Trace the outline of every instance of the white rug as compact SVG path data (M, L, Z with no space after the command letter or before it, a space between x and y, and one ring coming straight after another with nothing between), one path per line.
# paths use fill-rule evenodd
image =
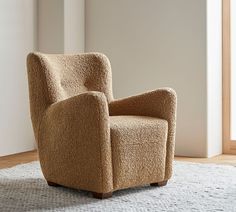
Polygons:
M185 211L213 211L217 211L236 212L236 167L219 165L185 163L181 162L175 162L174 176L169 182L167 186L161 188L146 186L115 192L112 198L104 200L93 199L90 192L78 191L72 189L48 187L42 176L38 162L34 162L27 164L21 165L8 169L0 170L0 212L17 211L17 212L28 211L110 211L114 212L119 211L167 211L169 212L174 211L178 212Z

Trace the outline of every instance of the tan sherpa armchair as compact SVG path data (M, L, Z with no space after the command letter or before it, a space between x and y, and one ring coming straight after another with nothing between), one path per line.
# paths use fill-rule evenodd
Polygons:
M95 198L106 198L111 196L113 191L120 189L141 185L150 184L154 186L162 186L166 184L172 173L172 165L174 150L176 111L176 94L172 89L164 88L124 99L114 100L112 92L112 79L110 62L105 55L98 53L92 53L76 55L58 55L35 53L30 53L27 59L31 114L35 137L37 142L40 162L43 173L50 186L63 186L92 191Z

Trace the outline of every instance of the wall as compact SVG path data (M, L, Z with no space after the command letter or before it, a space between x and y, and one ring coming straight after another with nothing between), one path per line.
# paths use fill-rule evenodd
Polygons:
M84 50L84 0L38 0L38 51L46 53L74 53L83 52Z
M1 67L0 72L0 94L1 98L0 105L0 156L34 149L34 142L32 129L30 121L29 108L28 94L26 65L26 55L31 51L35 50L37 37L36 32L36 2L33 0L0 0L0 24L1 28L0 39L0 63Z
M209 157L223 153L222 152L222 0L208 0L207 3L207 57L207 112L207 134L207 156Z
M64 3L64 53L73 53L84 52L85 36L84 30L85 28L85 16L84 12L85 6L84 0L65 0Z
M0 5L0 22L3 29L0 35L1 66L0 89L2 100L0 104L0 156L34 149L34 140L30 123L25 59L28 52L37 50L48 53L74 53L86 51L98 51L103 52L109 56L113 69L113 80L115 97L122 97L165 86L173 87L178 92L178 111L176 155L209 157L221 153L221 24L221 0L128 0L101 0L97 1L87 0L69 0L15 0L1 0Z
M36 51L40 51L48 53L76 53L84 51L84 0L20 0L0 0L0 25L2 29L0 35L0 63L1 67L0 74L0 94L2 98L0 105L0 156L31 150L35 148L34 139L30 118L27 81L26 62L26 57L29 52Z
M63 53L64 51L64 0L38 0L38 50L42 52L49 53Z
M169 86L175 89L178 95L178 115L177 128L176 151L176 155L195 156L207 156L207 99L207 9L205 0L151 0L147 1L143 0L102 0L96 1L90 0L86 0L86 35L85 50L104 52L110 58L113 70L113 77L114 93L115 97L122 97L165 86Z

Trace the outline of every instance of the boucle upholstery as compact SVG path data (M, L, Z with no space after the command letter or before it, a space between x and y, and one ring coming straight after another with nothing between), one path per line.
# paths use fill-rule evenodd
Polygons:
M113 183L114 189L125 188L133 186L142 185L150 183L163 181L165 172L165 160L164 160L166 153L166 144L168 128L168 124L166 120L144 116L111 116L110 120L112 152L113 164Z
M99 193L108 193L118 189L149 183L160 182L171 177L174 148L176 109L176 94L172 89L166 88L160 89L140 95L119 100L114 100L112 92L112 82L110 62L105 55L98 53L91 53L75 55L59 55L35 53L30 53L27 59L31 117L38 148L40 162L43 173L47 181L73 188L82 189Z
M115 115L135 115L144 116L157 117L166 120L168 123L168 133L166 153L166 161L165 176L165 180L169 179L172 174L172 164L174 155L175 143L176 116L177 102L177 98L176 94L174 90L170 88L161 88L156 90L152 91L139 95L130 97L123 99L113 101L109 105L110 115L114 116Z

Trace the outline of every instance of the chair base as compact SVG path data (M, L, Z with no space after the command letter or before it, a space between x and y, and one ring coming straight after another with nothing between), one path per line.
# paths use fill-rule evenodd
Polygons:
M167 185L168 180L164 181L155 183L151 183L150 186L159 187L161 187Z
M97 199L104 199L111 198L113 193L113 192L106 193L102 193L92 192L93 197ZM168 180L164 181L155 183L151 183L150 186L159 187L161 187L167 185ZM48 181L47 180L47 184L50 186L55 187L60 187L60 185L56 183Z
M93 197L97 199L106 199L112 197L113 192L112 194L112 192L106 193L100 193L92 192Z
M53 182L47 181L47 184L50 186L57 187L61 186L60 185Z
M113 192L112 194L112 192L106 193L100 193L92 192L93 197L97 199L106 199L112 197ZM60 185L56 183L48 181L47 180L47 184L50 186L55 187L60 187Z

